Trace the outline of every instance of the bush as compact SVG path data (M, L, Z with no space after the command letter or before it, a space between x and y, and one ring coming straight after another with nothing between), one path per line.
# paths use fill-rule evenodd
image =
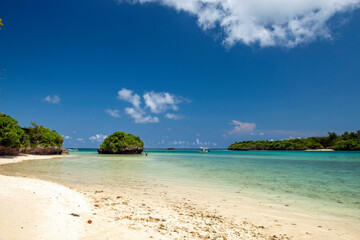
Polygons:
M1 113L0 114L0 145L5 147L14 148L19 148L23 146L25 141L25 137L24 130L19 126L17 121L11 117L5 114Z
M351 139L347 140L342 140L336 143L333 147L334 150L341 151L359 151L360 149L360 141L356 139Z
M62 136L55 131L56 130L51 130L35 123L31 123L32 126L27 128L21 128L16 120L6 114L0 113L0 145L1 147L17 149L21 147L36 147L40 145L47 147L62 147L63 140Z
M123 151L127 149L139 148L143 149L144 148L144 144L140 138L131 134L128 134L124 132L115 132L104 140L100 147L100 151L112 153L115 153Z
M47 147L52 146L56 146L60 147L62 146L63 140L62 136L55 131L56 130L51 130L35 123L31 123L32 126L28 128L24 128L25 132L28 137L29 145L32 147L37 147L35 146L41 145Z

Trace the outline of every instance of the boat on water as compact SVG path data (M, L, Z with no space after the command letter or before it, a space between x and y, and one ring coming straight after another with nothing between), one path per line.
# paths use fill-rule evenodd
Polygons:
M210 149L205 147L200 147L200 152L210 152Z
M68 151L78 151L78 149L76 148L69 148Z

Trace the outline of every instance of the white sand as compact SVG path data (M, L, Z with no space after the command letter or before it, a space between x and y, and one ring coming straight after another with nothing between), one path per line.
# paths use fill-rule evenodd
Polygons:
M50 239L54 240L58 239L67 240L79 239L85 236L85 226L87 222L90 206L86 199L80 194L68 188L52 183L40 180L5 176L0 175L0 240L15 240ZM80 217L73 217L70 213L75 213L80 214Z
M21 154L17 156L0 156L0 165L5 164L17 163L19 162L33 160L51 159L56 158L61 158L69 155L35 155L25 154Z
M258 202L254 199L242 199L225 196L217 196L211 193L203 193L184 188L176 188L159 190L155 189L123 189L119 191L110 190L99 186L96 191L89 191L92 187L81 191L93 201L94 221L97 227L93 229L87 239L98 239L102 236L106 239L230 239L308 239L329 239L354 240L360 239L360 222L345 221L329 216L306 212L299 212L291 208L272 205ZM134 238L118 235L124 231L138 237ZM116 236L123 236L122 238Z
M333 149L306 149L308 150L304 150L307 151L322 152L331 152L335 150Z

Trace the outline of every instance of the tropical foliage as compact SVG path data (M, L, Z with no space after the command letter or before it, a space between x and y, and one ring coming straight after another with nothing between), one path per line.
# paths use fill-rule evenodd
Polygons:
M267 141L263 140L257 141L250 141L236 142L230 145L228 149L231 150L296 150L319 149L333 149L339 151L360 151L360 129L356 132L345 132L341 135L337 135L337 134L333 132L329 132L327 137L313 137L298 139L293 139L274 141Z
M55 131L44 127L35 123L31 123L32 126L27 128L21 128L16 120L6 114L0 113L0 146L12 148L29 147L29 146L34 147L41 145L47 147L52 146L56 146L61 147L63 142L63 137Z
M114 133L106 138L103 142L100 147L100 150L107 152L116 152L127 149L134 148L144 148L144 144L140 137L134 136L134 135L119 131Z
M56 146L61 147L63 142L63 137L54 130L51 130L35 123L31 123L31 127L27 128L24 128L27 137L28 143L27 145L31 145L29 146L34 147L41 145L47 147L52 146Z
M11 117L5 114L1 113L0 114L0 146L18 148L22 146L23 146L24 142L25 135L24 134L24 130L19 126L17 121Z

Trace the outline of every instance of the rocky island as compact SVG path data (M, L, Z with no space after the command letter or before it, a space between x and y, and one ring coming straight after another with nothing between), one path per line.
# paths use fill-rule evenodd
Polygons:
M106 138L101 145L99 149L97 149L98 153L101 154L141 154L144 149L144 144L140 137L134 136L134 135L119 131L114 133Z
M17 121L8 115L0 113L0 155L16 155L23 154L46 155L53 155L68 154L67 150L62 147L63 140L62 136L55 131L56 130L51 130L35 123L31 123L31 127L25 127L23 128L19 126Z

